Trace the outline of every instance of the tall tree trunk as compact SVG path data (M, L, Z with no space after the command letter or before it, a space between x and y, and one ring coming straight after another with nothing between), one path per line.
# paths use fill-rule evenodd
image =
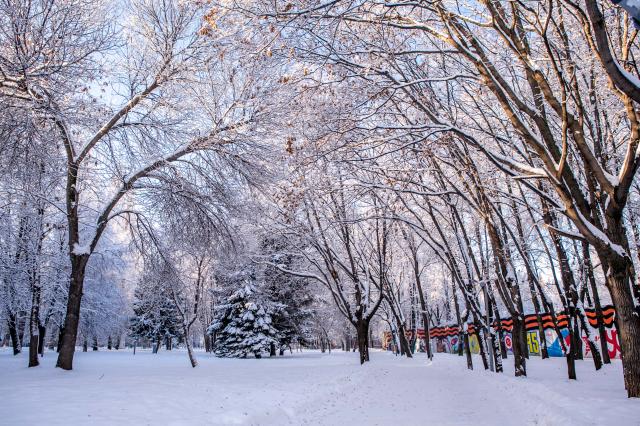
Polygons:
M459 304L457 296L456 287L452 281L452 287L455 311L458 328L458 346L457 350L458 356L464 356L464 346L463 325L461 317Z
M572 345L576 344L575 345L576 350L575 351L576 360L583 360L583 348L582 335L581 331L577 311L575 307L572 322L573 322Z
M574 276L570 265L568 256L561 239L559 235L554 232L550 232L550 236L558 258L558 264L561 274L561 280L564 288L564 292L560 289L558 281L554 281L560 298L567 316L568 324L567 329L569 333L570 346L566 356L568 378L575 380L576 376L575 360L578 358L577 350L579 345L576 339L580 339L580 336L576 336L576 330L574 326L576 322L576 317L575 312L578 301L578 294ZM542 201L543 211L543 221L549 226L557 229L557 219L554 213L550 209L545 201ZM559 339L563 339L560 334Z
M473 370L473 364L471 351L469 338L469 334L466 330L463 334L464 350L466 355L467 367L469 370Z
M28 367L34 367L39 365L38 355L40 340L40 313L41 291L37 276L32 276L32 302L30 315L29 328L30 339L29 348L29 362Z
M38 339L39 339L38 346L38 352L41 357L44 355L45 340L46 330L46 326L43 325L39 323L38 326L39 330Z
M495 366L495 373L501 373L504 371L502 361L503 358L501 352L501 346L499 338L494 335L490 339L493 346L493 354Z
M423 329L425 337L425 348L429 359L433 359L433 354L431 346L430 331L428 316L427 306L426 301L422 287L419 278L419 271L416 275L417 283L417 287L419 299L421 310L421 315L423 323Z
M573 335L572 326L573 317L568 311L567 314L568 324L567 328L569 331L570 342L570 346L568 351L566 355L567 368L568 374L568 378L573 380L577 379L575 366L576 354L577 349L575 344Z
M590 350L591 351L595 369L598 370L602 367L602 360L600 352L595 343L588 328L588 323L583 312L579 310L579 318L582 328L585 332L585 335L587 339L587 343Z
M39 329L38 324L34 326L30 324L30 331L29 354L29 360L28 367L35 367L39 365L38 355L40 338L38 332L39 334Z
M154 346L153 347L152 352L153 354L157 354L162 343L162 339L160 335L159 335L157 336L156 337L156 341Z
M409 343L406 337L406 331L405 324L402 320L399 313L398 313L393 304L393 301L389 301L389 306L394 317L396 322L398 332L398 340L400 348L401 355L405 355L409 358L412 358L412 355ZM368 325L367 328L368 331ZM368 342L368 336L367 339Z
M198 364L193 351L191 339L189 335L189 331L187 328L185 331L185 340L187 348L188 356L192 367L195 368ZM257 355L256 358L258 358Z
M60 348L56 366L65 370L71 370L73 365L73 359L79 323L81 302L86 266L89 258L88 254L79 255L71 254L71 272L67 308L62 335L62 343Z
M398 322L398 334L401 347L401 352L409 358L412 358L412 354L409 342L407 338L406 337L406 330L403 324L399 321ZM367 340L368 342L368 337Z
M634 303L629 284L630 276L626 262L610 259L607 264L606 283L616 309L616 317L621 349L625 386L629 397L640 397L640 313Z
M493 306L497 324L497 331L498 341L500 353L502 359L507 359L508 354L505 342L505 338L502 324L502 320L499 312L495 303L492 303Z
M413 272L421 310L421 316L423 324L423 329L425 337L425 348L429 359L433 359L433 355L430 342L431 342L430 336L427 304L423 289L422 288L420 276L420 269L417 250L412 243L411 246L411 250L413 259Z
M487 354L485 350L485 343L487 342L486 333L481 334L480 332L481 328L479 324L480 323L476 323L475 328L476 331L475 334L478 341L479 349L484 369L487 370L489 369Z
M61 348L64 334L64 327L60 327L58 331L58 337L56 347L56 352L59 353L60 353Z
M596 317L601 349L602 357L604 364L611 364L608 348L607 339L601 303L593 270L589 247L589 243L583 242L582 244L583 260L588 281L591 289Z
M517 315L512 317L513 322L512 335L512 344L514 356L515 376L517 377L522 376L526 376L526 359L522 339L515 336L522 336L524 332L524 321L522 317Z
M363 364L369 361L368 341L369 331L369 320L362 318L358 318L356 323L356 327L358 348L360 356L360 363Z
M17 327L16 316L14 313L10 312L9 311L7 323L13 351L13 355L18 355L21 351L21 343L19 339Z

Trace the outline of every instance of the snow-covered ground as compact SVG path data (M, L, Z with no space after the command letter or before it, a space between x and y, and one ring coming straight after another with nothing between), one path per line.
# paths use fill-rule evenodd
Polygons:
M337 351L330 355L317 352L295 353L282 358L248 359L218 359L203 353L198 354L199 366L192 370L183 351L161 352L158 356L140 350L134 357L131 352L120 351L77 353L73 372L54 369L55 353L46 353L42 367L26 369L26 355L14 357L7 350L0 350L0 424L13 425L178 425L231 424L262 425L272 424L391 425L427 425L640 425L640 400L628 400L623 388L621 364L617 361L596 374L589 359L578 363L578 382L571 382L564 378L564 359L530 360L528 379L515 379L509 364L504 375L465 370L464 358L438 353L433 363L426 362L422 353L412 361L374 350L369 365L359 366L357 354Z

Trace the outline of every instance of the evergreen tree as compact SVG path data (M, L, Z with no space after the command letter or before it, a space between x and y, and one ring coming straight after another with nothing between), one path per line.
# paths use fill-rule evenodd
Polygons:
M162 284L147 282L141 281L135 291L134 296L133 310L134 314L130 321L130 334L135 337L146 339L155 342L154 353L158 350L163 341L167 342L167 346L169 349L173 339L182 337L179 314L173 301L167 296L167 292L162 290Z
M281 353L294 342L303 345L309 344L312 334L312 321L314 313L313 305L314 299L309 289L309 283L307 279L295 276L282 271L281 269L290 270L295 270L295 259L288 252L287 242L281 238L264 238L263 243L263 250L270 253L270 263L278 266L269 265L264 269L265 290L266 296L280 307L272 317L274 326L279 332L278 346Z
M240 273L226 280L226 284L236 289L220 304L214 309L214 320L208 332L216 335L214 353L221 357L234 357L245 358L248 354L252 354L257 358L261 358L263 352L267 351L279 342L279 332L273 325L272 316L280 309L278 305L263 297L258 293L254 275L250 273Z

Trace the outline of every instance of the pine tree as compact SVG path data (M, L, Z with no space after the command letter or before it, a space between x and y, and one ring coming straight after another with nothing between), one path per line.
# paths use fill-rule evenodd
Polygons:
M172 300L162 291L156 287L140 283L136 289L134 295L133 311L134 315L130 320L130 334L135 337L147 339L155 342L154 353L157 351L163 341L169 342L176 338L182 337L178 312Z
M312 335L312 321L314 313L313 305L314 299L309 289L309 283L307 279L288 274L277 267L269 265L264 269L265 290L266 296L280 307L274 314L272 318L274 327L280 332L278 346L280 350L280 354L293 343L304 345L308 344ZM295 270L293 255L287 254L287 240L275 238L264 238L263 243L263 250L271 253L269 262L287 270Z
M255 276L250 273L239 273L226 282L237 289L230 294L223 303L216 306L214 313L214 320L208 331L216 336L214 352L217 356L245 358L248 354L252 354L257 358L261 358L262 352L269 351L270 347L278 343L279 333L273 325L272 316L280 307L269 300L260 296L256 288Z

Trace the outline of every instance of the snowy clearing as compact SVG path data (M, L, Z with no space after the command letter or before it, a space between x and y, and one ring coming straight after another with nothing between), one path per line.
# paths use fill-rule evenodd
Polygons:
M26 354L13 357L9 351L0 352L0 423L8 425L76 425L81 424L104 425L234 425L306 424L385 425L429 424L438 425L596 425L609 424L619 426L640 424L640 400L627 399L623 384L621 363L617 360L596 374L589 359L578 363L578 382L564 380L565 359L532 359L528 364L529 379L512 378L513 363L505 362L506 374L498 375L479 370L466 371L465 358L439 353L432 364L427 363L422 353L412 360L373 350L371 363L360 366L357 353L334 352L330 355L311 351L269 359L219 359L203 353L197 354L200 365L193 370L184 351L176 350L155 355L141 350L134 357L130 351L77 353L73 372L67 372L54 368L56 355L47 352L42 367L27 369Z

